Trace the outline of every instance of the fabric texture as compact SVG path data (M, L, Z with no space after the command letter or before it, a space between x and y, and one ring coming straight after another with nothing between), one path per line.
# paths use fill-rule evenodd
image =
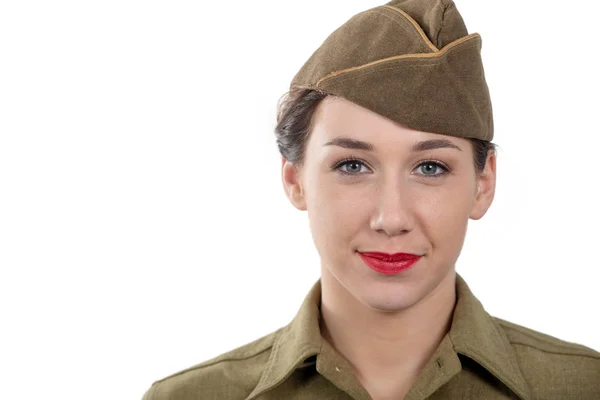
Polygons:
M456 302L450 330L420 373L404 400L449 399L596 400L600 399L600 353L587 347L562 340L489 315L460 275L456 273ZM312 287L294 319L287 325L257 340L154 383L144 396L142 400L297 400L301 399L366 400L371 397L360 383L347 360L322 337L319 324L320 314L321 284L319 279Z
M465 24L454 3L448 0L393 0L383 5L358 13L328 36L297 73L289 87L313 89L332 95L342 97L404 126L417 130L465 138L475 138L489 141L493 140L493 118L491 101L486 81L480 53L482 45L481 36L477 33L468 34Z

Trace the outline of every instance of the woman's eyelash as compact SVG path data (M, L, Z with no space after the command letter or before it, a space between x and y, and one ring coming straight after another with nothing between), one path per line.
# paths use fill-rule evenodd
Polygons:
M425 176L434 178L438 178L446 175L450 172L450 168L448 167L444 164L438 161L434 160L424 160L417 165L417 169L423 165L427 164L431 164L436 166L440 168L442 171L441 173L435 175L431 175L423 174Z
M361 159L356 157L350 156L339 161L335 163L332 169L334 170L338 170L339 173L343 175L357 175L360 173L352 173L344 171L340 168L341 166L352 163L357 163L362 165L367 166L365 161ZM446 175L450 172L450 168L443 163L439 161L435 160L423 160L415 167L418 168L422 166L422 165L429 164L439 167L442 171L441 173L433 175L425 174L419 174L427 177L436 178Z
M349 157L341 160L335 163L332 167L333 170L339 169L342 165L349 164L353 162L355 163L359 163L363 165L367 165L366 164L363 160L353 157ZM350 174L344 171L340 171L348 174Z
M344 171L340 168L344 165L352 163L358 163L366 166L366 162L356 157L351 156L346 158L345 158L336 162L331 168L333 170L338 172L343 175L359 175L356 173L351 173Z

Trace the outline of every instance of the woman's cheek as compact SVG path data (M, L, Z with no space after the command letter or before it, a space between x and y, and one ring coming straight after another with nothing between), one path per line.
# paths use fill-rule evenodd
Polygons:
M461 196L457 196L458 190L451 191L440 189L429 193L428 195L420 195L420 200L413 202L416 217L426 234L435 245L439 246L445 243L451 243L460 242L462 237L466 232L466 225L468 218L469 200Z

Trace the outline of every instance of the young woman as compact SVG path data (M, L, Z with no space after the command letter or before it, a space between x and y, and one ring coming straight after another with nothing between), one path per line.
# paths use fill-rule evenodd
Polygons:
M468 34L454 3L444 0L396 0L356 15L330 35L293 79L290 92L280 105L276 134L282 158L282 183L291 204L308 213L311 232L321 260L321 278L312 288L294 320L287 326L249 344L154 383L143 398L147 400L234 399L238 400L295 399L600 399L600 354L584 346L570 343L490 316L454 269L467 232L468 219L482 219L493 201L496 183L496 161L491 106L479 54L481 43L479 34Z

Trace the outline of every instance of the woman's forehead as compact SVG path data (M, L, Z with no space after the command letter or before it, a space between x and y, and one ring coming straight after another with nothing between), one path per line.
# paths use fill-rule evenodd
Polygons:
M435 133L420 131L407 127L342 98L327 96L321 103L313 121L313 133L316 144L323 146L335 146L370 151L376 151L392 146L408 146L414 151L421 151L436 148L454 148L461 151L468 142L466 139Z

